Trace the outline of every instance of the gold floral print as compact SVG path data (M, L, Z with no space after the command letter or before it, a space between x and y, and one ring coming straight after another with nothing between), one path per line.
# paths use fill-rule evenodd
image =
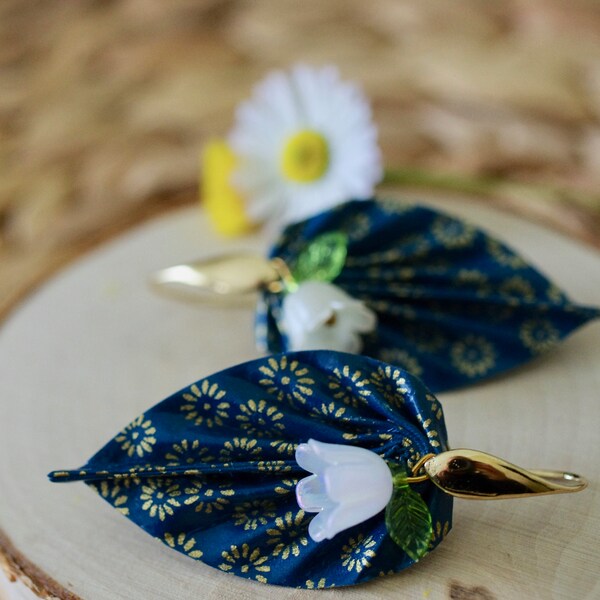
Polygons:
M249 437L274 437L282 432L286 428L281 421L284 417L283 413L275 406L270 404L265 400L255 400L251 399L239 406L240 414L235 417L239 425Z
M376 202L378 207L384 211L390 214L404 214L413 211L418 206L415 204L396 200L394 199L385 198L381 199L377 199Z
M379 366L377 370L371 375L371 382L380 395L391 405L400 406L404 403L404 395L409 392L402 370L390 365L385 366Z
M281 460L272 460L268 461L259 461L256 463L256 467L259 471L270 472L286 472L292 470L292 466Z
M265 525L273 520L276 516L277 512L277 508L275 503L269 500L254 500L236 505L233 510L232 516L235 526L243 526L243 530L256 530L259 525Z
M406 459L407 466L411 469L417 464L421 457L421 454L414 448L413 441L407 437L402 438L402 446L408 451L409 455Z
M159 517L160 521L164 521L166 517L174 514L174 508L180 507L181 503L178 499L182 494L179 484L173 483L173 480L160 478L149 478L143 486L142 484L140 499L143 503L141 508L148 513L151 518Z
M482 271L475 269L460 269L456 276L456 283L458 286L472 289L478 297L484 297L489 295L492 291L488 276Z
M184 490L186 497L184 501L184 505L195 505L195 511L210 514L214 512L223 510L230 502L229 498L235 495L235 490L229 487L225 484L218 485L214 485L202 479L194 479Z
M142 414L128 425L115 437L115 441L121 445L121 449L126 452L129 457L137 456L141 458L146 454L151 453L156 442L156 429L152 424L151 419L146 419L145 415Z
M464 268L459 270L456 276L456 282L461 285L470 286L472 285L478 287L487 284L488 280L488 276L483 272L479 270L475 269L466 269Z
M488 252L497 263L501 265L515 270L527 267L527 264L523 258L513 253L502 245L500 242L492 238L487 238L486 243Z
M386 313L407 320L412 321L417 318L417 311L411 306L397 301L377 300L370 297L369 298L367 293L362 299L367 302L370 308L380 313Z
M305 587L308 589L323 589L327 587L335 587L335 585L327 585L326 578L322 578L317 581L309 580L308 579L305 583Z
M258 444L258 440L254 438L242 437L235 437L230 440L225 441L224 446L220 451L220 456L222 460L229 461L235 459L245 459L250 460L261 454L262 450Z
M556 303L565 302L567 299L565 295L562 291L557 285L553 283L549 283L546 292L547 297L549 301Z
M399 366L416 376L419 376L424 372L417 358L412 355L406 350L395 348L383 348L380 353L381 359L384 362Z
M503 281L499 289L501 294L514 303L518 303L519 300L532 301L535 299L535 291L531 283L521 276L515 275Z
M353 371L347 364L341 368L335 367L332 374L329 378L328 387L334 399L342 402L350 406L357 407L359 404L364 403L371 393L367 386L369 382L368 378L364 377L361 371L357 370Z
M270 446L276 449L278 453L285 454L292 456L294 455L296 450L298 446L298 443L285 440L274 440L270 442Z
M168 461L167 466L171 467L180 466L188 466L200 462L207 463L215 460L207 447L201 445L200 441L197 439L191 441L184 439L179 442L173 444L172 449L164 457Z
M376 556L376 552L372 549L377 545L372 536L365 537L361 532L356 538L350 537L347 544L342 547L341 561L343 566L349 571L355 571L359 574L366 567L370 567L372 559Z
M444 337L438 332L427 331L427 335L424 335L422 323L405 323L403 326L403 334L408 341L415 346L415 348L421 352L436 353L440 351L444 347L445 343Z
M352 213L339 224L339 230L347 233L349 241L358 241L369 235L372 225L369 215L362 213Z
M91 488L103 498L110 502L120 513L126 516L129 515L129 507L124 506L128 500L128 496L124 491L120 483L114 480L103 480L98 482L89 484Z
M298 479L282 479L274 488L274 492L281 495L288 494L295 491L295 488L298 482Z
M463 222L442 215L436 218L431 228L431 231L436 240L446 248L451 249L465 247L470 245L475 237L476 229L472 226Z
M321 405L312 407L311 411L317 415L321 415L325 417L332 417L335 419L340 419L344 414L347 408L338 406L334 401L326 403L321 403Z
M427 393L426 396L426 400L430 403L430 407L432 412L436 418L436 419L441 420L443 416L443 412L442 408L437 399L433 394Z
M388 265L393 265L405 257L404 253L398 248L391 248L386 250L378 252L373 252L365 255L355 256L348 256L346 260L345 266L350 267L369 267L379 269L383 266ZM372 273L367 270L368 275Z
M259 548L251 548L246 542L240 546L236 545L232 545L228 551L223 551L221 555L224 561L219 565L219 569L247 578L252 578L262 583L267 583L267 577L263 574L271 572L270 566L267 564L268 556L262 556Z
M184 533L180 533L176 535L169 533L164 533L164 542L170 547L181 552L194 559L199 559L203 556L203 552L200 549L196 548L196 540L195 538Z
M527 321L521 326L519 334L522 343L534 353L540 353L545 351L556 345L560 339L559 331L549 321L541 319L532 319Z
M295 401L304 404L307 398L313 395L312 387L315 382L309 375L309 369L300 365L298 361L294 360L289 360L287 356L283 356L279 358L270 357L267 361L267 365L260 366L259 370L264 377L258 382L261 386L265 387L268 394L274 396L280 401L286 400L292 403Z
M194 421L195 425L204 425L210 428L223 425L223 419L227 418L230 404L222 399L227 395L225 391L220 389L218 385L205 379L199 385L195 384L190 387L188 392L182 394L184 401L180 407L180 410L185 413L185 419Z
M295 515L292 511L288 511L282 516L278 516L275 520L275 527L267 529L267 534L272 537L266 543L274 546L272 553L273 556L280 556L282 560L286 560L291 556L299 556L302 547L308 546L308 539L306 535L306 527L307 519L303 510L299 510Z
M450 529L450 525L448 521L441 522L437 521L433 528L432 535L432 539L430 543L430 549L434 544L435 542L439 542L443 540L448 534Z
M438 432L432 425L432 418L424 419L419 413L416 418L421 424L427 435L430 446L436 448L440 446L440 442L439 441L440 437Z
M453 344L450 351L450 355L452 363L457 370L469 377L473 377L482 376L489 372L495 365L496 359L496 352L492 343L485 338L481 336L470 334L461 340Z

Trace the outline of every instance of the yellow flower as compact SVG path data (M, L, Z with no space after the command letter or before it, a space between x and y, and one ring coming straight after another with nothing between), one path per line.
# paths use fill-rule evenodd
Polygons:
M366 98L358 87L342 80L334 67L314 68L297 66L286 72L274 71L257 85L251 98L238 107L234 126L228 138L240 164L235 169L235 184L244 194L247 214L256 222L269 221L273 224L297 222L351 199L369 199L382 174L381 157L377 142L377 133Z
M226 142L219 140L211 140L205 147L201 159L202 182L201 191L201 200L211 221L218 232L224 235L233 236L239 235L252 230L253 224L246 215L243 198L236 190L230 181L237 164L237 158Z

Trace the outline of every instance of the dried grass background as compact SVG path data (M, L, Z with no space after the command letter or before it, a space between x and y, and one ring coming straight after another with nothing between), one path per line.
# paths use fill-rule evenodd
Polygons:
M595 0L468 0L453 2L443 0L146 0L52 2L37 0L0 0L0 309L7 306L39 277L116 228L124 227L148 213L196 198L197 156L207 136L222 134L230 127L233 109L268 69L301 61L313 64L336 63L345 77L362 83L371 98L387 165L417 169L409 178L417 185L423 168L459 178L437 182L437 187L466 187L460 177L485 177L472 189L490 200L551 223L585 239L600 242L600 3Z

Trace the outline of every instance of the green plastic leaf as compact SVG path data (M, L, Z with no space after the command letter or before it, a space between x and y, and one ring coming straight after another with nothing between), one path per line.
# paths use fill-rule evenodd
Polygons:
M340 273L346 261L348 241L347 235L341 232L331 232L320 235L316 238L301 252L292 271L293 278L298 283L310 280L329 282L333 281Z
M426 504L419 494L414 491L405 483L398 485L399 474L394 473L394 490L390 501L386 508L385 521L388 532L395 543L406 552L410 558L417 561L427 553L433 532L431 515Z

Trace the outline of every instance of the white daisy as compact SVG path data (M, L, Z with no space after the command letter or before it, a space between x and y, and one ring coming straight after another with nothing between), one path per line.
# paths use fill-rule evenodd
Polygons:
M255 222L271 221L289 223L302 220L350 199L366 199L373 196L374 187L382 177L381 157L377 142L377 131L372 121L370 107L361 90L353 84L341 81L337 69L331 66L315 69L304 66L297 66L289 72L277 71L269 75L255 88L252 98L239 106L229 141L239 160L238 166L233 175L233 183L244 196L248 215Z

